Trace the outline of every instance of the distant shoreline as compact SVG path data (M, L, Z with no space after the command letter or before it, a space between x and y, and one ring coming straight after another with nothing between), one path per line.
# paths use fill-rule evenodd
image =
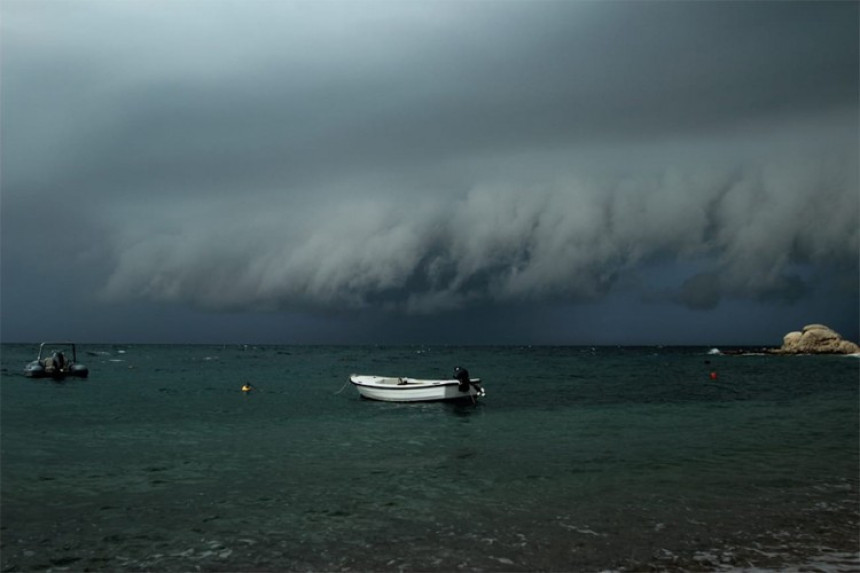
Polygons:
M825 355L842 356L860 356L858 353L826 352L821 351L813 352L804 352L788 351L778 348L762 348L752 349L744 347L737 347L727 350L720 350L717 355L726 355L730 356L745 355L762 355L785 356L821 356Z

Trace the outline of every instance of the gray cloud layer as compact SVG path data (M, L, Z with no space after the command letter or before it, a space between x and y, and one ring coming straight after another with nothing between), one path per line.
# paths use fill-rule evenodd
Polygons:
M113 301L144 299L178 302L208 309L388 309L427 314L476 304L595 300L613 289L631 289L645 299L672 300L693 308L714 308L723 298L796 300L821 282L856 290L858 252L858 8L856 3L489 2L355 3L74 3L5 2L3 9L2 119L4 266L25 265L24 241L64 242L100 296ZM26 233L49 204L62 203L68 216L34 238ZM671 285L654 285L647 270L671 262L681 269Z

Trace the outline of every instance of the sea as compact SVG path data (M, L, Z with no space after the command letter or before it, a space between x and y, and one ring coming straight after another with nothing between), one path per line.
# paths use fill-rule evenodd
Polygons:
M38 353L38 345L3 345L0 357L0 570L5 571L596 571L860 571L860 359L855 356L728 355L707 347L77 345L78 359L90 368L89 378L61 381L25 379L21 369ZM448 379L458 365L482 380L487 394L476 403L387 403L364 400L347 381L351 373Z

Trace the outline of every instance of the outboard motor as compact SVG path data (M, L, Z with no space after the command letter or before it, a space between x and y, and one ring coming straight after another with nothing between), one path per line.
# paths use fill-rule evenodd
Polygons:
M460 392L468 392L470 385L470 376L468 370L459 366L454 368L454 378L458 380L459 382L458 388Z
M54 351L52 355L56 372L59 373L65 369L66 363L65 357L63 353L58 351Z

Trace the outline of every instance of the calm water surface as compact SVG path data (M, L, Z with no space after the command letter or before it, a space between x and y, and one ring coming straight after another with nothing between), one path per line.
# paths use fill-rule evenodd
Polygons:
M2 466L2 570L181 571L528 571L799 569L858 570L859 360L855 357L712 356L707 348L80 346L78 358L90 367L90 379L62 382L25 379L20 373L39 345L2 345ZM363 400L345 383L350 373L447 378L458 364L484 380L487 396L480 404L390 404ZM258 389L247 396L239 390L246 380Z

